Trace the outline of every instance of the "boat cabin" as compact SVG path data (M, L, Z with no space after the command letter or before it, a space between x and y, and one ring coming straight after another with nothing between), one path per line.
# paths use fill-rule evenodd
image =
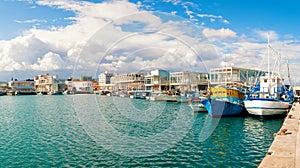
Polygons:
M283 85L282 86L283 79L280 78L276 76L273 76L269 78L268 76L262 76L264 77L260 77L260 98L280 98L282 92L281 89Z
M211 88L211 94L212 92L211 98L224 97L232 97L239 98L243 99L244 97L244 93L243 93L236 89L231 88L219 87L214 87L216 88Z

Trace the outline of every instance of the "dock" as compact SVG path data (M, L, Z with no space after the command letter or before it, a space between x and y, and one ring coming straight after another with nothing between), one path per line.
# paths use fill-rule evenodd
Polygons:
M300 166L300 104L298 103L294 103L291 108L287 116L284 120L283 124L279 131L276 133L274 133L274 140L271 145L266 155L258 167L261 168L273 167L284 168L299 168Z

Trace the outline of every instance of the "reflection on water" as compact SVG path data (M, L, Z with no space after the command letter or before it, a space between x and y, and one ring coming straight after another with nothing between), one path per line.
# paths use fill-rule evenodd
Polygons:
M282 123L282 119L266 120L249 117L228 117L220 119L212 119L206 113L193 114L189 106L185 104L158 102L125 98L94 96L96 95L75 95L71 96L39 96L1 97L0 105L1 109L0 116L0 154L1 166L6 167L66 166L85 166L89 167L94 166L135 166L139 167L152 166L161 166L180 167L184 166L203 167L256 167L267 151L273 139L273 133L278 131Z

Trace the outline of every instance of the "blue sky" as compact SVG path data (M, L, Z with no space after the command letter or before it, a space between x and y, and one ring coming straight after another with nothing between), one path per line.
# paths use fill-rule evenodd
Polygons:
M171 26L171 22L163 19L160 14L151 12L156 11L165 13L175 17L179 16L183 24L187 20L193 29L193 32L201 32L210 42L215 53L208 51L203 56L206 67L210 68L224 66L234 66L252 68L256 65L254 61L264 62L265 48L267 32L271 33L271 41L275 48L281 52L283 60L289 60L291 68L291 74L295 76L293 81L300 81L300 76L296 73L299 66L300 44L299 16L300 2L295 0L278 1L264 0L257 1L249 0L244 1L224 0L197 1L169 0L156 1L152 0L107 1L93 0L80 1L65 0L2 0L0 4L0 45L2 49L0 53L0 73L0 80L6 80L14 76L21 78L30 78L30 76L24 77L20 74L37 74L47 72L59 73L64 72L64 76L71 76L74 71L74 64L79 65L75 55L84 50L83 45L101 28L110 33L122 35L129 33L128 29L132 28L131 33L139 29L144 29L155 26L162 28ZM140 67L162 62L166 63L171 54L185 55L190 59L192 70L197 70L196 66L198 58L193 57L191 53L176 50L178 41L167 40L157 32L150 35L141 34L133 37L124 43L120 42L116 48L123 48L115 52L107 53L106 57L102 58L102 63L94 73L106 70L114 72L127 71L138 71ZM178 36L179 25L173 24L173 28L168 27L167 32ZM111 22L121 22L123 31L118 30L116 25L111 25L113 29L106 29ZM143 45L147 46L143 39L157 43L136 51L137 46ZM192 43L200 39L190 35L179 37L187 40ZM102 33L101 39L104 44L111 42L107 33ZM143 26L128 24L122 21L130 19ZM172 67L161 65L162 67L180 71L180 65ZM131 14L138 15L145 12L149 14L130 18ZM159 46L160 42L170 48ZM132 68L133 62L137 64L137 68ZM120 67L120 65L131 67L126 69ZM92 61L99 60L99 58L91 58ZM186 29L185 35L191 33ZM164 54L156 52L160 49ZM107 50L103 49L97 53ZM261 66L264 70L265 64ZM199 48L199 52L204 52ZM81 71L87 73L90 71Z
M231 23L225 26L233 29L239 33L251 33L252 29L271 30L275 30L279 33L285 35L292 34L295 38L299 38L300 31L299 14L300 2L296 0L279 1L269 0L262 0L258 1L248 0L240 2L233 0L195 1L182 1L176 5L175 1L166 2L160 1L140 1L152 8L143 8L146 10L150 10L166 12L176 11L178 15L185 18L189 18L183 5L185 5L192 11L199 14L209 14L222 17ZM64 18L75 16L73 12L46 6L40 6L35 4L35 1L30 1L4 0L0 2L0 9L1 13L0 18L1 22L0 33L0 39L9 39L22 34L22 32L34 26L41 28L48 28L52 26L65 26L72 22L69 20L65 20ZM207 26L218 28L225 27L218 19L212 23L211 23L208 18L201 18L194 14L193 14L196 19L198 19L198 23L205 22ZM29 21L34 19L39 20L33 23L18 23L18 21ZM99 3L103 2L100 0L90 0L89 2ZM129 1L135 3L140 2L138 0ZM192 2L194 4L189 4L188 2Z
M65 26L71 22L63 19L69 17L74 16L74 13L66 10L50 8L46 6L38 6L33 3L33 4L26 1L6 0L2 0L0 3L0 9L1 13L0 17L1 23L0 32L0 39L9 39L18 36L22 35L23 31L24 31L38 25L39 28L43 28L47 29L53 25L58 26ZM20 22L24 22L26 21L32 21L28 23L17 23ZM33 21L34 19L38 21Z

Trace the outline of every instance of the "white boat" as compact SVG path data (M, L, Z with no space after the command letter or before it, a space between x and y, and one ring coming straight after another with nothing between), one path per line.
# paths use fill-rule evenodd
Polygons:
M165 93L151 93L151 95L149 99L155 101L160 101L173 102L177 102L177 98L171 95L169 95Z
M270 49L269 38L268 40L268 72L265 76L261 76L260 79L259 90L257 93L253 93L251 97L251 95L248 95L244 101L244 103L245 107L249 114L253 115L262 116L286 115L290 107L290 102L285 98L287 98L285 94L284 89L283 79L274 73L270 73L269 57L270 53ZM279 62L277 59L277 63Z
M42 96L43 95L42 92L38 92L37 94L38 96Z
M73 95L76 94L72 91L66 90L61 94L66 95ZM96 94L98 93L93 92Z
M270 98L252 98L254 99L249 99L244 101L245 106L249 114L260 116L264 116L281 115L286 115L290 107L290 106L289 102L284 101L276 99Z

